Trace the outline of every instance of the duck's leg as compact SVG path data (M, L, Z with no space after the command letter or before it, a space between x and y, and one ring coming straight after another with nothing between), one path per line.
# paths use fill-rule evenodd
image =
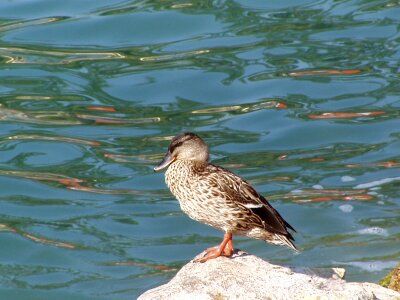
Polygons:
M233 245L232 234L230 233L225 233L224 238L220 245L218 247L210 248L206 250L206 254L201 258L200 258L194 261L198 262L205 262L208 260L216 258L220 256L231 256L233 252Z
M226 245L224 249L224 256L228 256L228 257L232 255L234 251L233 241L233 237L231 233L231 238L229 239L227 244Z
M231 256L234 250L233 243L233 235L232 238L228 240L228 241L225 246L221 255L222 256ZM216 246L209 248L205 249L206 253L205 255L207 255L207 253L213 251L217 251L220 246L219 244L218 246ZM224 237L225 239L225 236Z

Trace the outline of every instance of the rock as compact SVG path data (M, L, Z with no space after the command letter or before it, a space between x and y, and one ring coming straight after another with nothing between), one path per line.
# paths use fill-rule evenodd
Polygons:
M339 268L318 270L307 268L290 268L271 264L255 256L240 252L232 258L221 257L202 263L190 262L183 267L169 283L150 290L141 295L138 299L143 300L182 299L220 300L227 299L286 299L313 299L317 300L330 299L362 300L375 299L389 300L400 299L400 294L394 291L372 283L365 283L347 282L343 280L344 270ZM197 257L202 257L203 253Z

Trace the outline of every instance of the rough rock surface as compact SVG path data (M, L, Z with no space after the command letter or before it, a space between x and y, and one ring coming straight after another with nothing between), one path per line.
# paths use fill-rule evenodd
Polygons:
M271 264L255 256L239 252L237 256L230 258L222 257L202 263L190 262L183 267L169 283L150 290L141 295L138 299L142 300L183 299L219 300L228 299L286 299L310 299L320 300L327 299L366 300L371 299L400 300L400 294L394 291L372 283L365 283L347 282L341 278L344 274L344 269L339 268L318 270L306 268L289 268Z

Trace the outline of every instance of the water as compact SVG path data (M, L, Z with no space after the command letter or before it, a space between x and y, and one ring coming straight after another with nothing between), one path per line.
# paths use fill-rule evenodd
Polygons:
M161 159L171 137L181 131L196 131L210 144L214 163L227 167L252 182L297 230L296 241L302 251L298 256L283 248L244 238L236 238L237 247L279 264L316 267L344 266L349 280L376 282L396 264L400 256L399 156L400 136L399 108L400 4L396 1L96 1L4 1L0 3L0 129L0 199L1 203L0 226L0 299L132 299L147 289L167 282L180 267L205 248L218 244L223 234L184 216L163 182L163 174L155 174L151 168Z

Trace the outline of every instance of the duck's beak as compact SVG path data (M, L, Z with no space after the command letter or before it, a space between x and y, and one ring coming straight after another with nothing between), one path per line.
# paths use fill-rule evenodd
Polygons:
M155 168L154 166L154 171L158 171L163 169L167 167L174 161L175 161L175 157L174 159L169 151L168 151L161 162Z

